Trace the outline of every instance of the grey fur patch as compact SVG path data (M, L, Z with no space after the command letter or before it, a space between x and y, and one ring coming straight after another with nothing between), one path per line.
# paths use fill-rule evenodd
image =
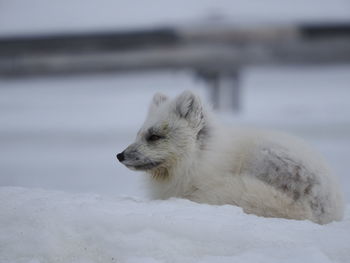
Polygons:
M129 149L131 148L127 149L124 151L125 159L126 160L132 160L139 161L139 154L137 150L135 149Z
M186 112L184 116L185 119L188 118L189 113L193 111L194 102L194 98L191 97L189 101L189 104Z
M168 133L167 126L167 125L165 125L166 127L160 128L162 127L155 128L157 127L150 127L144 134L144 139L149 142L149 138L153 135L160 137L160 139L165 139L166 137L167 131Z
M137 149L137 144L131 144L128 148L124 150L124 154L125 158L122 162L124 165L131 169L137 170L141 170L145 171L150 170L156 168L164 162L164 160L160 160L160 159L156 160L152 160L141 154L139 152Z
M194 124L198 125L198 120L202 111L202 105L200 99L196 95L189 91L185 91L179 95L176 99L175 104L175 111L181 119L182 118L183 118L191 122L194 122Z
M149 162L147 163L138 164L132 165L127 165L127 166L136 170L140 170L144 171L152 169L160 165L163 162Z
M201 150L205 149L206 146L208 142L210 135L210 128L206 125L198 132L197 137L197 141Z
M268 184L273 186L280 191L286 194L295 201L305 197L312 198L311 196L313 187L317 184L316 176L304 166L302 162L294 160L283 151L277 151L269 149L262 149L261 153L264 157L260 159L262 163L258 164L259 170L254 172L258 178ZM313 199L312 203L313 209L321 205Z
M165 136L165 134L166 134L168 130L167 131L167 126L165 127L150 127L145 134L145 137L152 135Z
M321 215L325 213L325 211L323 203L319 198L313 198L309 203L314 215L315 215L315 218L320 218Z
M182 118L187 119L190 113L193 111L194 101L195 98L193 97L191 97L186 100L188 101L182 101L176 104L176 111L179 115Z

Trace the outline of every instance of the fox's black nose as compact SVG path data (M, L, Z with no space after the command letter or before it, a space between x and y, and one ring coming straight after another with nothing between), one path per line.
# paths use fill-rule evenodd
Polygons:
M117 154L117 159L121 162L125 160L124 152L120 152L122 153Z

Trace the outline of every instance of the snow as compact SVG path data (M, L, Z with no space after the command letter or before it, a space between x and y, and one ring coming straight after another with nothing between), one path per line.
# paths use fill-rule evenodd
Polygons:
M311 263L350 262L350 208L348 204L344 221L321 226L310 222L258 217L244 214L239 207L201 205L184 200L148 201L141 183L144 175L128 170L116 161L115 154L125 148L133 139L144 118L150 98L157 90L173 96L186 89L194 89L208 102L208 91L204 83L188 71L162 72L135 74L111 74L19 79L0 79L0 263L81 263L112 262L123 263L198 262L243 262L276 263L307 262ZM259 23L288 23L350 21L350 2L345 0L305 0L287 1L274 0L262 1L228 0L173 1L155 0L151 4L133 0L124 1L104 0L98 2L90 0L53 1L39 0L26 1L16 0L2 0L0 6L0 36L31 34L109 30L125 30L172 25L185 26L202 22ZM228 123L280 129L304 138L324 155L340 180L348 203L350 199L348 167L350 152L350 65L333 67L307 67L247 68L242 73L242 111L238 114L219 114L219 118Z
M74 263L107 262L129 263L168 262L266 262L270 263L291 262L327 263L332 262L350 262L350 219L349 206L344 220L322 226L310 222L271 218L265 218L244 214L240 208L232 206L213 206L177 199L162 201L151 201L129 198L114 198L93 194L70 194L62 192L12 187L0 187L0 262L19 263L70 262Z
M239 207L201 205L184 200L148 201L141 183L144 175L128 170L116 161L115 154L125 148L133 139L145 116L148 103L154 93L159 90L173 97L184 89L195 89L208 102L208 94L203 82L194 78L191 72L155 72L135 75L100 75L57 78L0 80L0 263L93 263L100 262L152 263L169 262L254 262L271 263L290 262L345 263L350 262L350 212L348 204L345 220L322 226L310 222L258 217L244 214ZM242 74L242 111L238 114L218 114L219 118L231 125L238 124L281 129L302 137L316 147L331 164L340 179L349 204L350 192L347 164L350 153L350 109L349 98L350 66L322 68L250 68Z
M115 155L132 142L144 119L149 102L153 94L159 90L172 97L187 89L192 89L200 93L206 102L208 99L208 90L203 82L195 78L192 72L183 71L179 72L159 72L125 75L100 75L36 79L0 80L0 186L11 186L34 187L72 192L87 192L117 196L123 195L141 197L145 197L145 192L140 183L144 175L129 170L117 162ZM343 67L309 68L251 68L242 73L242 111L238 114L217 115L230 125L247 125L282 130L302 137L323 154L340 180L348 202L350 201L350 180L348 174L348 159L350 155L350 92L348 84L350 80L350 66Z

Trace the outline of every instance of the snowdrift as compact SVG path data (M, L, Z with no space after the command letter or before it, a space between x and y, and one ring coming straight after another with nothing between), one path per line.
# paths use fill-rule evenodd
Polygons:
M90 194L70 194L58 192L8 187L0 187L0 262L28 262L32 263L61 262L119 262L135 263L162 262L301 262L350 262L350 221L349 206L344 221L321 226L310 222L258 217L244 214L240 208L231 206L217 206L201 205L184 200L174 199L163 201L150 201L127 198L116 199Z

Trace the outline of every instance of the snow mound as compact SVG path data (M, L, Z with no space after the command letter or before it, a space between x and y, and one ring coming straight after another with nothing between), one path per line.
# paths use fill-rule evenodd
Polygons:
M25 262L32 263L61 262L88 263L93 262L144 263L153 262L256 262L315 262L319 263L334 262L350 262L350 216L348 207L345 219L341 222L337 222L322 226L310 222L260 217L244 214L240 208L231 206L219 206L201 205L184 200L174 199L163 201L150 201L127 198L116 199L90 194L70 194L59 192L8 187L0 187L0 262Z

